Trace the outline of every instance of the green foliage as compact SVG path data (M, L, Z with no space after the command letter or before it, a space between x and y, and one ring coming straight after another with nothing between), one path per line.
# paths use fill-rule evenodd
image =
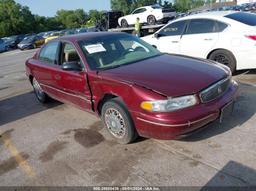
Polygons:
M88 16L84 11L83 9L78 9L76 10L61 10L57 11L56 20L57 21L63 25L63 27L68 28L77 28L81 26L82 25L86 24L86 23L88 20Z
M16 4L14 0L0 0L0 36L5 36L17 34L25 32L32 32L35 25L35 19L33 15L31 13L28 7L22 6L20 4Z
M67 28L76 28L93 26L99 21L103 18L103 13L96 10L91 10L88 15L83 9L71 10L58 10L55 17L46 17L32 14L28 7L20 5L13 0L0 0L0 37L9 36L19 34L36 33L45 31L66 29Z
M197 7L203 6L205 2L204 0L175 0L174 6L177 11L182 12L189 11L187 10L193 9Z

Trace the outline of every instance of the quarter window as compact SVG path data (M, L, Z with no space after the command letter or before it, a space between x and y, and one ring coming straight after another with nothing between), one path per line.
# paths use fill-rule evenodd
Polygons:
M169 25L160 31L159 34L161 36L171 36L182 35L183 31L184 33L185 24L186 26L186 21L179 21L174 23L173 23Z
M225 30L228 26L227 24L220 22L216 21L217 27L218 27L216 32L221 32Z
M194 34L207 33L211 33L216 32L216 27L215 22L214 20L202 19L194 19L192 20L191 20L187 30L186 33L187 34Z
M59 44L58 42L51 42L47 44L41 51L39 55L39 60L43 61L50 64L56 64L57 60L57 56Z

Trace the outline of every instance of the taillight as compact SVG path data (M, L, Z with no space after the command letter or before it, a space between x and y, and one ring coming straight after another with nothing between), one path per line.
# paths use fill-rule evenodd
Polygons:
M244 37L246 37L252 40L256 40L256 35L247 35Z

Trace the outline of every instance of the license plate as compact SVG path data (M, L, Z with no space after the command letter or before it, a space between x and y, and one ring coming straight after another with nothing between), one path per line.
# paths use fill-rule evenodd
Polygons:
M234 101L231 102L227 104L221 109L220 122L221 124L223 121L224 120L228 117L232 115L234 107Z

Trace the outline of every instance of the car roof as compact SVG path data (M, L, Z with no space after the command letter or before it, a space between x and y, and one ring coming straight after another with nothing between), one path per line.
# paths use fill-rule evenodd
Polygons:
M65 36L58 38L60 40L66 40L74 42L82 41L83 40L87 40L85 39L89 40L92 39L96 37L106 37L106 38L110 36L121 34L125 34L129 35L127 33L119 32L89 32L85 33L77 34Z
M205 12L192 15L190 15L177 19L178 20L184 20L198 18L221 18L233 13L237 13L240 11L214 11L210 12Z

